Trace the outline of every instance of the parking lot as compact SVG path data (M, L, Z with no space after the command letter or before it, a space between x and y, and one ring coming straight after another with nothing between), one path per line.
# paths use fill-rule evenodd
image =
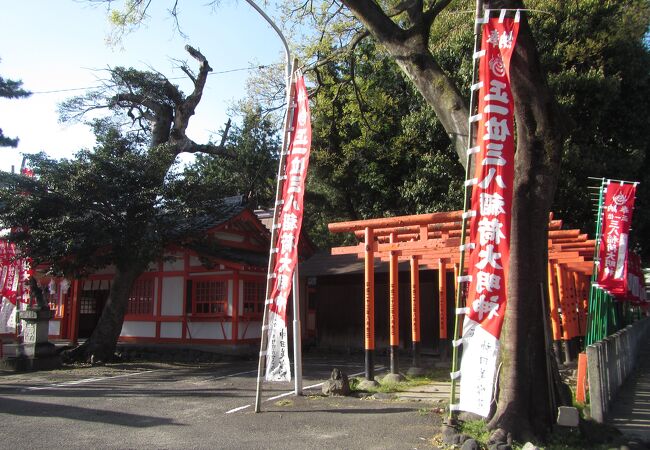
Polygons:
M295 397L292 383L264 383L262 414L253 412L258 361L229 361L205 364L182 364L147 362L136 362L94 367L67 368L62 370L21 374L0 374L0 448L211 448L264 449L272 448L325 449L399 449L432 448L431 438L437 431L441 416L431 412L432 405L426 402L401 401L389 398L323 397L319 386L336 366L351 376L363 373L363 362L350 357L311 357L304 360L304 396Z

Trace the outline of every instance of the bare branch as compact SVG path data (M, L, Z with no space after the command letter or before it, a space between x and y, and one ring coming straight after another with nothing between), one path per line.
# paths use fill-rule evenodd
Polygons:
M339 48L333 52L326 58L318 58L311 66L306 68L305 71L313 70L314 69L326 65L340 57L344 57L352 53L356 46L360 43L366 38L370 36L370 33L364 28L359 30L347 44Z
M173 143L175 154L186 153L204 153L212 155L231 158L236 155L231 150L227 149L225 145L231 125L231 120L228 119L219 145L211 144L199 144L186 137Z
M355 68L355 58L353 53L350 58L350 64L351 80L357 103L359 107L359 111L364 122L368 129L374 132L379 132L373 127L372 127L367 118L365 113L364 102L362 96L356 83Z
M196 78L196 77L192 71L191 71L187 65L181 65L180 68L191 80L195 85L197 81Z

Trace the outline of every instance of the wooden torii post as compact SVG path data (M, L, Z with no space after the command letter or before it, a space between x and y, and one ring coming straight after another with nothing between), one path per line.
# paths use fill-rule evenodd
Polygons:
M446 325L446 272L453 267L457 273L460 260L460 244L462 211L452 211L426 214L333 223L327 225L331 233L353 233L360 242L356 245L331 248L331 255L354 254L364 259L364 298L365 374L366 381L374 382L375 325L374 320L374 265L376 260L389 264L390 373L399 376L398 350L399 346L398 287L398 260L410 261L411 273L411 334L413 346L413 369L420 365L420 340L419 269L438 270L438 287L441 349L448 340ZM581 282L580 274L591 274L594 241L590 240L579 229L562 230L562 220L553 220L552 214L548 222L549 274L549 298L547 302L554 341L567 340L579 334L579 323L583 323L585 312L578 304L577 294L570 295ZM565 275L567 269L572 275ZM570 291L569 282L574 288Z
M403 258L412 261L412 284L411 289L413 318L412 323L412 332L414 352L414 364L419 364L419 296L419 275L413 275L423 266L427 267L433 264L429 261L434 254L436 266L441 257L450 259L453 245L457 254L457 242L447 243L450 235L443 232L459 228L462 211L447 212L333 223L328 225L329 231L333 233L351 232L364 241L354 246L332 248L332 255L356 254L359 258L363 257L365 265L364 318L365 344L365 379L370 382L374 382L374 258L390 262L390 362L391 374L399 376L399 362L398 358L399 336L398 259ZM421 260L425 255L429 257L424 264Z

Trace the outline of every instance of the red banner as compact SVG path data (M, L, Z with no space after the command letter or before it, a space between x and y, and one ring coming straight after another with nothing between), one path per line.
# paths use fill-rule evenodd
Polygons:
M296 81L296 106L292 123L293 132L290 139L284 174L285 178L282 197L282 208L278 223L279 227L276 244L277 254L273 275L274 280L270 298L273 299L269 309L276 313L286 321L286 304L291 288L293 274L298 257L298 242L302 223L304 190L305 182L309 160L311 137L310 115L307 94L303 77L299 76Z
M598 253L599 261L597 282L599 286L608 291L615 296L625 296L627 292L628 254L628 240L631 220L634 207L636 188L636 183L620 183L608 181L603 202L603 215L601 219L601 234Z
M308 98L303 76L298 73L295 83L295 104L291 127L292 132L290 136L283 177L284 181L281 202L276 207L282 207L277 224L278 230L276 243L272 243L276 257L271 277L273 281L270 291L268 329L268 341L265 380L270 381L287 381L291 379L287 340L286 313L287 302L292 286L293 276L298 259L298 245L303 215L303 202L306 177L309 159L311 140L311 128Z
M628 255L626 286L626 295L624 299L632 302L636 304L641 304L647 302L644 275L640 258L638 254L631 252Z
M17 257L16 249L14 244L8 241L0 240L0 295L15 305L18 294L20 289L22 260Z
M510 61L516 42L519 26L519 21L511 18L491 18L484 24L479 69L478 113L475 117L478 121L474 179L468 181L473 187L471 201L470 241L472 248L469 258L468 273L471 277L467 298L468 311L466 317L498 339L504 318L506 303L506 282L509 270L509 250L514 168L514 103L510 87Z

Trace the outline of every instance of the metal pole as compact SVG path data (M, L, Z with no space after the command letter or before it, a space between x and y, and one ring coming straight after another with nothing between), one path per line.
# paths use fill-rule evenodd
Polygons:
M272 20L256 3L251 0L246 0L271 26L280 38L285 49L286 61L285 75L286 85L286 106L282 138L281 152L278 165L276 188L276 195L271 232L271 241L267 274L270 274L274 266L275 260L273 249L277 238L276 224L278 216L278 204L281 194L281 190L282 182L281 177L284 166L288 142L287 135L290 125L292 105L291 98L291 81L292 68L290 56L290 51L286 40L281 31ZM268 333L267 335L268 321L268 297L270 293L271 279L267 279L267 284L265 298L265 305L262 326L260 344L260 353L259 357L255 404L255 413L260 412L261 406L262 375L265 368Z
M455 281L456 285L455 311L453 343L459 338L459 316L457 311L461 307L461 303L463 299L463 290L458 280L458 278L464 274L465 251L461 251L459 265L458 276ZM479 45L480 25L478 21L481 11L481 0L476 0L474 32L474 48L472 56L473 60L472 86L477 83L477 61L475 57ZM450 399L449 424L454 426L456 421L455 412L451 407L456 404L456 379L452 378L451 382ZM451 372L454 373L458 370L458 348L454 343L452 346L452 365ZM467 149L471 148L475 137L474 125L470 122L468 125L468 142ZM469 115L471 117L476 107L476 92L473 88L470 93L470 100ZM463 214L460 243L465 244L467 228L467 219L465 214ZM466 185L465 190L463 211L466 213L470 202L471 189ZM468 151L465 172L465 180L469 178L471 163L471 156Z
M600 263L599 258L599 251L602 229L602 218L605 187L605 178L600 178L601 183L599 191L598 207L596 221L596 231L594 253L593 259L594 265L592 272L587 319L587 330L585 342L585 348L590 345L599 340L598 334L602 318L600 288L594 286L596 282Z
M289 93L291 70L292 69L290 56L290 52L287 41L281 31L272 20L256 3L251 0L246 0L270 25L274 30L280 38L285 49L286 61L285 75L287 91L286 94L287 101L289 98Z
M287 136L292 109L290 95L287 102L287 109L285 118L282 147L278 168L276 191L276 200L275 200L270 242L269 259L267 274L267 283L265 297L265 303L260 344L260 353L259 357L255 407L255 412L260 412L262 383L263 379L262 375L264 371L266 363L266 353L268 345L268 318L269 296L271 292L272 284L273 279L270 276L275 264L275 257L276 253L274 247L277 240L277 233L278 205L282 192L282 185L283 181L281 175L285 164L286 154L286 149L288 141Z
M300 294L299 275L298 264L296 264L293 279L293 333L294 355L294 375L295 395L298 396L302 395L303 386L302 373L301 337L300 304Z

